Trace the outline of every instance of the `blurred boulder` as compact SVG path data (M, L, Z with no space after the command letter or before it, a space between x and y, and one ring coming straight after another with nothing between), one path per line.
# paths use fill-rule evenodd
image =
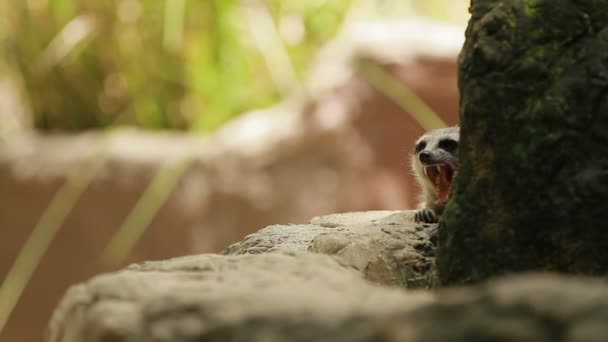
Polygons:
M411 222L411 213L370 212L344 214L318 218L307 226L277 226L267 227L228 249L225 255L197 255L133 265L121 271L100 275L68 290L50 320L47 342L214 341L484 341L605 341L608 335L608 285L605 281L545 274L533 274L497 279L483 285L430 291L406 291L370 280L371 259L369 251L376 249L381 254L405 248L416 249L417 242L400 233L417 226ZM348 246L359 245L350 255L311 248L321 236L326 241L343 241L332 251L344 251ZM374 228L384 225L382 231L402 244L396 249L393 242L384 244L385 252L377 248L377 239L362 239L364 235L375 236ZM345 233L345 229L361 226L362 231ZM354 256L367 261L357 265ZM421 226L421 235L426 235L426 226ZM393 260L406 267L404 260ZM332 227L317 225L329 222Z
M97 276L90 281L73 287L69 290L56 311L50 324L47 342L158 341L320 341L377 341L378 330L384 330L381 322L430 300L431 294L404 294L397 290L376 286L364 280L356 271L344 266L331 256L302 252L234 256L200 255L135 265L116 273Z
M67 285L117 266L101 264L100 257L110 238L127 217L156 174L166 165L186 163L184 175L180 175L180 166L168 173L178 177L179 181L159 210L153 213L148 229L123 263L194 253L219 251L248 234L274 222L304 223L309 217L330 213L379 209L392 210L414 207L417 190L410 175L407 157L415 140L424 130L411 116L367 82L354 63L362 60L380 67L420 97L449 125L458 122L458 93L456 83L456 58L463 41L463 28L416 21L360 24L352 27L323 51L301 90L275 107L245 114L208 137L168 133L152 133L130 130L85 133L73 136L50 135L42 136L31 132L15 135L0 145L0 225L0 279L5 274L20 248L54 195L71 175L81 174L93 162L101 162L99 172L70 212L22 298L3 335L10 340L39 340L38 327L47 319L52 307ZM160 200L169 185L160 181L153 194Z

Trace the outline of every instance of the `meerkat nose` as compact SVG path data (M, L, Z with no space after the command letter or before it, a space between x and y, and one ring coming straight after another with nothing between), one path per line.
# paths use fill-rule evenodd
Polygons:
M423 151L419 153L419 158L422 163L427 163L427 164L431 162L432 158L431 153L427 151Z

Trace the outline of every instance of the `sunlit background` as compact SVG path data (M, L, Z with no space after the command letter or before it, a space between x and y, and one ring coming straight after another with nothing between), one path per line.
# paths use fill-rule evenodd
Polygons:
M217 252L246 235L272 223L302 223L313 216L338 211L412 208L415 204L415 188L406 162L410 144L423 129L457 123L456 57L468 16L468 1L458 0L80 0L0 1L0 341L40 341L53 308L69 285L132 262L205 252ZM347 78L341 68L352 71Z
M122 125L134 125L149 129L180 129L210 132L228 120L249 110L274 104L299 86L320 47L346 26L357 20L401 18L423 16L462 24L466 18L466 1L457 0L428 1L378 0L258 0L150 1L128 0L107 1L29 0L2 2L2 70L13 74L20 81L35 127L45 130L65 130L76 131Z

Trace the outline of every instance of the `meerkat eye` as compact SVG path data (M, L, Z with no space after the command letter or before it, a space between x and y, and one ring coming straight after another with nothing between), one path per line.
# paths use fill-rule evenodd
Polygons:
M451 139L443 139L439 141L438 146L440 148L449 152L455 152L458 147L458 141Z
M423 141L418 142L415 147L415 152L417 153L423 150L426 146L426 141L422 140Z

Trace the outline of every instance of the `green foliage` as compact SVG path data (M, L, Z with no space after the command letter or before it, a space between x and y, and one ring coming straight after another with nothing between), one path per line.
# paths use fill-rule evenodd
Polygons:
M50 1L16 1L5 5L10 16L6 28L4 53L23 76L38 128L73 130L103 127L115 124L132 124L148 128L170 128L211 130L230 118L246 110L271 104L278 100L280 94L267 71L268 67L249 33L251 24L244 19L243 9L239 2L232 0L185 1L181 0L152 1L124 0L105 1L93 0L54 0ZM297 15L315 10L328 13L316 20L305 18L306 37L289 49L290 56L299 61L298 70L304 70L317 46L334 34L340 23L339 15L345 12L347 6L322 5L317 8L299 4L295 1L274 1L271 5L275 20L285 13L293 12Z
M448 0L421 1L327 0L159 0L153 1L131 0L26 0L0 2L0 65L4 61L21 75L34 116L36 127L47 130L79 130L121 125L133 125L150 129L188 129L210 131L229 119L248 110L271 105L287 92L298 85L319 47L336 34L350 13L383 7L394 14L397 7L444 18Z

